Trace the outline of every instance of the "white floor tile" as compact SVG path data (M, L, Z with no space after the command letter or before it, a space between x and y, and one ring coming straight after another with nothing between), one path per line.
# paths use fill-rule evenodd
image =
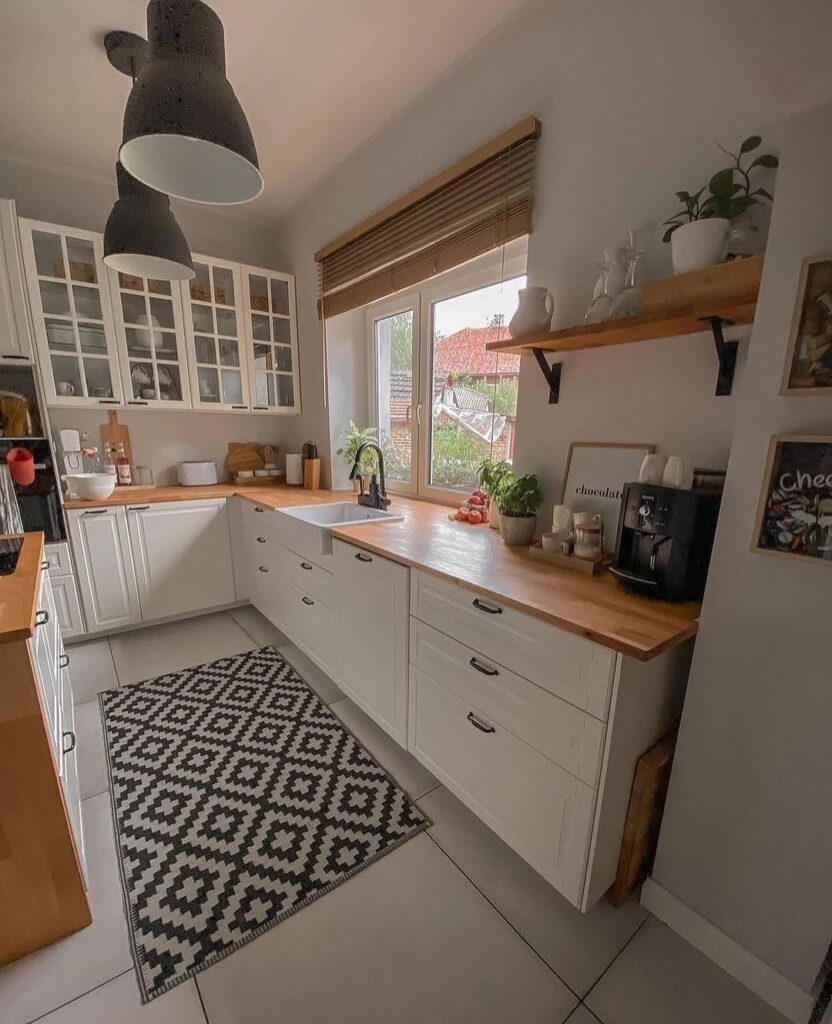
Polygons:
M110 637L110 643L120 685L125 685L246 651L256 649L257 645L234 619L228 613L218 613L143 629Z
M201 975L198 981L210 1024L262 1024L267 1021L308 1024L427 1024L434 1021L446 1024L503 1024L516 1021L526 1024L562 1024L575 1005L575 997L506 924L426 835L420 835Z
M42 1018L39 1024L206 1024L195 983L191 981L186 982L142 1007L140 1001L137 983L132 970Z
M606 1024L722 1024L785 1024L786 1019L658 920L651 917L586 998L587 1005Z
M230 614L254 641L259 646L269 646L280 647L288 645L290 641L288 637L255 608L251 604L244 607L232 610Z
M81 704L74 712L75 722L76 744L80 794L82 800L107 791L108 787L108 776L104 745L103 726L100 709L97 700Z
M328 676L305 654L296 646L290 644L280 647L279 653L290 663L304 680L327 705L344 697L343 693L333 680Z
M82 802L82 810L92 924L79 932L0 969L0 1016L4 1024L25 1024L131 969L132 965L113 835L109 796L105 793Z
M89 701L95 700L99 692L116 687L118 681L109 644L107 639L100 639L73 645L67 648L69 659L69 673L72 687L73 701L76 706Z
M331 705L331 710L336 713L367 749L413 799L418 799L438 785L438 780L414 757L397 743L350 700L345 698Z
M647 916L646 911L634 900L617 910L603 899L586 915L577 910L445 788L441 787L420 800L419 804L434 822L430 835L541 956L579 996L585 995Z

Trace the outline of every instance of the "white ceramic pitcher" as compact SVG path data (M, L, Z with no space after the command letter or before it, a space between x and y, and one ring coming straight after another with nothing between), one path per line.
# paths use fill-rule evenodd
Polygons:
M512 338L522 337L547 332L550 328L554 310L554 299L545 287L539 286L529 286L518 291L518 307L511 319L509 326L509 333Z

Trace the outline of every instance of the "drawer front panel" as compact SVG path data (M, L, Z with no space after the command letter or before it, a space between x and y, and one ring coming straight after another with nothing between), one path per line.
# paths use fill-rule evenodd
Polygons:
M73 572L68 543L54 543L45 545L44 552L44 558L48 565L48 570L51 576L71 575Z
M608 714L615 656L613 652L581 637L575 636L491 599L479 597L474 591L415 570L411 575L411 609L413 615L547 690L605 722Z
M591 787L597 787L603 751L605 724L507 669L497 662L492 662L437 630L414 619L411 631L411 662L420 670L446 686L460 699L484 713L485 717L503 727Z
M328 605L332 605L333 599L333 574L306 557L293 551L287 549L285 561L288 578L310 596L319 600Z
M591 834L595 792L507 731L494 724L447 689L414 667L411 671L411 749L420 761L573 904L579 905Z
M305 592L290 581L286 581L285 585L288 604L285 614L286 620L285 625L292 640L303 646L328 674L332 678L334 671L334 660L336 640L336 616L330 607Z

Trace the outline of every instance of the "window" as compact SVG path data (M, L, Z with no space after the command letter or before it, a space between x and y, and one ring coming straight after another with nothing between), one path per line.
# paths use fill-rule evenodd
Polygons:
M525 240L507 248L507 254L492 253L429 283L418 291L398 295L368 308L371 361L371 408L385 457L385 466L389 489L442 500L455 500L455 492L468 492L476 483L476 468L485 458L513 460L520 356L487 351L487 343L508 337L508 323L517 305L517 291L525 285Z

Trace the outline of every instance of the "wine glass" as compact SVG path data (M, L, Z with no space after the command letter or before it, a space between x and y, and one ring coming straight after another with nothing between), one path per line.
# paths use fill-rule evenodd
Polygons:
M613 306L613 299L609 293L609 279L614 266L612 262L605 260L597 264L600 271L598 293L591 303L584 318L587 324L595 324L603 322L610 317Z
M630 247L627 251L627 268L624 288L615 299L612 306L611 318L627 318L636 316L641 312L642 304L642 293L640 285L636 285L636 275L639 262L645 251Z

